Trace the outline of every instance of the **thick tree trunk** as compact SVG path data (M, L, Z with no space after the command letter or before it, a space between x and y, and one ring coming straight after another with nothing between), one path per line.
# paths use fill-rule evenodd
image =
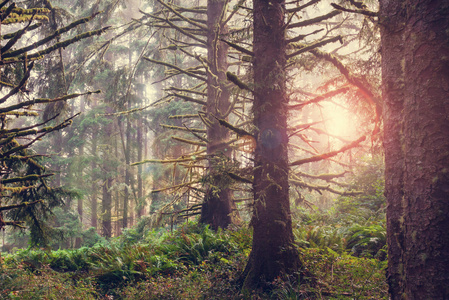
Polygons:
M230 106L230 93L226 78L228 45L220 41L221 36L226 33L227 28L223 24L227 0L209 0L207 10L207 22L209 30L208 35L208 57L210 72L208 72L207 114L212 123L207 130L207 137L209 141L207 148L207 152L210 157L209 161L208 174L210 179L210 183L207 189L201 213L200 223L210 224L212 229L226 228L238 219L236 208L229 186L231 179L226 177L219 169L223 170L223 166L229 164L231 153L231 149L226 144L229 139L229 130L219 124L215 117L220 118L227 118L227 112Z
M404 44L403 38L405 15L401 8L402 4L398 1L392 1L387 4L381 2L381 9L388 13L388 23L384 24L382 35L382 67L383 71L382 78L384 89L383 97L384 99L384 136L385 158L385 195L388 200L387 212L388 250L389 263L387 273L390 294L396 299L400 298L393 295L402 295L404 284L401 278L402 271L400 267L403 263L402 258L402 254L404 250L404 233L403 223L400 221L403 214L403 210L401 202L403 197L403 167L404 161L401 143L402 112L404 103L404 88L405 76L401 60L396 59L403 56Z
M383 80L385 132L384 137L386 168L387 221L389 256L388 276L391 299L449 299L449 119L449 3L434 1L391 1L383 0L380 7L382 30Z
M254 122L258 132L256 140L254 175L254 210L252 219L253 233L253 244L248 264L244 272L244 288L250 289L256 287L269 288L269 283L279 277L283 278L296 275L300 265L299 256L293 244L292 224L290 210L288 177L289 169L288 162L287 107L288 101L285 90L285 79L286 50L284 17L285 11L285 1L281 0L273 1L255 0L253 9L254 17L254 103L253 107L254 115Z

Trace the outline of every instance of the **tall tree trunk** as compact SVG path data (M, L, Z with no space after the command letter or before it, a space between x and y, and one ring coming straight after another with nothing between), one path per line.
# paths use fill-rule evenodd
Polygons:
M231 149L226 144L229 139L229 130L219 124L215 117L221 118L227 118L227 112L230 106L230 92L226 81L227 59L228 46L220 40L221 36L227 32L227 28L223 23L226 10L226 0L209 0L207 7L207 25L209 29L207 38L208 44L208 58L210 71L207 75L208 84L207 93L207 114L212 123L207 130L207 137L209 141L207 148L207 153L209 157L208 175L210 179L210 183L207 189L201 212L200 223L209 224L213 229L226 228L238 218L235 204L229 187L231 179L224 175L221 169L228 164L231 157Z
M108 124L104 124L103 137L105 140L105 145L103 151L103 155L102 159L103 163L102 170L103 174L102 197L102 209L101 213L102 217L102 235L106 237L112 237L112 193L110 189L113 183L113 173L117 177L117 173L112 169L111 165L113 150L112 152L114 140L113 138L114 124L112 121ZM105 110L106 113L111 113L113 112L112 108L107 107Z
M125 151L124 156L125 154L125 187L123 203L123 221L122 228L128 228L129 206L129 201L130 195L129 190L131 187L130 170L129 170L131 150L131 123L129 114L126 119L126 135L125 146L123 150ZM131 106L128 100L128 110Z
M136 142L137 152L137 161L143 161L143 154L146 146L145 139L146 135L145 132L144 119L143 115L139 113L136 120L137 136ZM145 213L146 202L144 198L143 175L143 165L138 165L137 176L137 217L140 219ZM138 99L141 99L140 103L141 107L146 105L145 100L144 89L140 86L137 91ZM139 83L143 85L144 81L143 76L139 76Z
M399 295L403 294L404 283L402 281L402 254L404 250L404 233L403 222L400 222L403 212L402 204L403 194L403 171L404 161L401 142L402 113L404 101L404 85L405 81L402 63L397 57L402 57L404 49L403 33L404 29L405 13L401 8L403 4L398 1L390 1L386 6L385 1L381 3L381 9L389 14L389 22L384 25L382 35L382 43L383 47L382 54L382 73L384 106L383 110L384 118L385 174L385 195L388 200L387 213L387 220L388 266L387 275L390 295L395 295L392 299L401 299Z
M300 264L299 256L293 244L292 224L290 211L288 175L289 171L288 160L287 109L288 99L285 92L286 78L285 70L286 58L285 24L285 0L271 1L255 0L253 5L254 23L254 59L253 63L254 81L254 101L253 108L255 125L258 131L256 139L254 174L254 209L251 223L254 228L252 250L244 274L244 288L250 289L256 287L268 288L270 283L279 277L283 278L295 275L299 268Z
M389 258L388 275L391 299L449 299L449 151L449 71L449 2L411 0L406 2L381 0L380 5L380 18L382 26L382 61L385 130L384 139L386 166L385 176L386 180L385 193L388 201L387 218Z
M143 188L142 169L142 165L138 165L137 178L137 196L138 200L137 207L138 208L137 213L137 217L140 219L145 213L145 201L143 197ZM143 157L142 155L144 146L143 143L143 136L142 129L143 125L142 118L140 115L137 121L136 119L137 135L137 161L142 161Z
M92 180L91 189L91 226L97 229L98 214L97 209L98 209L97 194L97 182L96 180ZM93 128L92 137L92 155L93 159L91 164L92 176L91 174L92 178L96 178L95 173L97 166L96 157L97 159L97 133L96 128Z
M113 182L112 178L107 178L104 182L102 188L102 196L103 194L102 203L102 235L106 237L111 237L112 235L112 224L111 220L112 214L112 194L110 190L110 186L111 187Z

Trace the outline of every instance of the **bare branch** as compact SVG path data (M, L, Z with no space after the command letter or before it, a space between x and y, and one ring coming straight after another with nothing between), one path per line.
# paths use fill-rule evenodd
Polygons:
M163 65L176 70L187 75L198 79L203 81L207 81L207 79L201 76L197 75L193 73L182 69L172 64L165 62L152 59L147 57L143 57L143 59L156 64Z
M303 27L313 25L341 14L341 11L339 11L335 10L325 15L319 17L308 19L308 20L292 24L288 26L289 29L294 28Z
M310 100L302 102L302 103L291 105L290 104L289 109L302 109L304 106L320 102L321 101L325 100L334 96L343 93L347 93L345 92L349 91L349 87L344 87L337 89L318 96Z
M362 136L362 137L351 143L342 147L341 149L318 155L314 156L304 159L298 160L290 164L290 166L295 166L307 163L314 162L326 159L348 150L357 146L366 139L366 136Z
M18 208L31 206L36 204L41 203L44 201L42 200L36 200L38 201L30 202L26 202L16 205L12 205L8 206L0 207L0 212L14 209Z
M325 45L331 43L339 41L341 44L343 43L342 38L341 36L337 36L331 38L314 43L310 45L301 45L299 50L288 55L286 56L288 60L289 59L300 54L304 53Z
M332 6L337 9L342 11L354 13L360 14L372 17L376 17L379 15L377 14L379 13L370 11L363 9L355 9L357 10L352 9L348 9L334 3L331 3L331 7Z

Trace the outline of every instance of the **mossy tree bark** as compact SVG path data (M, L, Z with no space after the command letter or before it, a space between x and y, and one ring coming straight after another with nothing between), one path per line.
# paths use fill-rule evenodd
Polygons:
M296 275L300 265L299 256L293 244L293 237L289 198L289 185L288 181L289 167L288 160L287 109L288 99L286 95L286 76L285 72L286 58L285 19L285 1L281 0L271 1L255 0L253 5L254 23L254 59L253 63L254 81L254 101L253 108L255 125L258 131L256 141L254 175L254 209L251 223L254 228L252 250L244 274L244 288L248 289L259 288L269 288L271 283L277 278L284 278Z
M449 299L449 151L449 101L449 3L433 1L393 1L381 0L380 5L380 21L382 26L383 84L385 132L384 137L386 168L387 225L388 233L389 261L388 271L391 299Z
M225 143L229 141L229 130L221 125L215 118L227 119L227 115L230 105L230 92L226 77L228 45L219 39L227 32L227 28L223 23L225 19L226 5L227 1L223 0L209 0L207 8L207 27L209 28L207 37L208 45L208 53L209 71L207 75L207 111L208 119L212 122L207 129L207 138L209 142L207 145L207 154L210 156L208 169L209 183L202 206L200 222L205 224L209 224L213 229L226 228L231 224L238 220L238 215L231 191L229 187L231 180L223 172L223 167L229 164L231 157L231 148Z
M387 46L382 53L383 68L384 104L383 115L384 113L384 131L385 163L385 180L386 184L385 195L388 200L387 212L388 250L389 257L388 276L389 287L391 295L401 295L403 291L403 283L399 279L401 276L400 265L403 265L401 254L404 250L404 240L403 225L400 221L403 211L401 202L403 197L403 168L404 160L401 145L401 123L404 98L404 75L400 61L395 57L401 57L404 49L403 35L405 14L401 9L402 4L398 1L393 1L387 6L383 4L384 11L388 11L391 16L389 21L383 29L382 38L382 44Z

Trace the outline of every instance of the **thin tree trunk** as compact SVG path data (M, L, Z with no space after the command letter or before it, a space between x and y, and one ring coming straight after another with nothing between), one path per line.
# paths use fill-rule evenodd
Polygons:
M131 124L130 119L128 114L126 121L126 142L124 151L125 159L125 187L123 203L123 223L122 228L128 228L128 219L129 201L130 195L129 190L131 187L130 172L129 168L131 151ZM131 106L128 102L128 110Z
M106 237L111 237L112 235L112 224L111 220L112 214L112 195L110 190L109 190L112 185L113 180L111 179L113 178L107 178L104 183L102 187L102 192L103 196L102 203L102 235Z
M98 216L97 208L98 210L97 193L97 184L96 180L95 180L92 180L91 189L91 226L97 229ZM91 165L92 175L92 179L96 178L95 177L95 171L97 167L96 159L97 155L97 132L95 128L93 128L92 137L92 155L93 159Z
M138 165L137 180L137 187L138 209L138 218L142 217L145 213L145 202L143 198L143 190L142 169L142 165ZM143 158L142 153L143 153L142 148L144 147L143 142L142 129L143 125L141 115L136 122L137 122L137 161L142 161Z
M111 123L104 125L103 133L106 145L103 150L103 165L102 172L104 173L102 189L102 231L102 235L106 237L112 237L112 193L110 189L113 183L113 177L112 179L113 170L111 167L111 156L113 152L112 149L114 140L113 137L114 125L111 121ZM111 113L113 110L109 107L104 111L107 113ZM114 172L116 176L117 176L117 172Z

